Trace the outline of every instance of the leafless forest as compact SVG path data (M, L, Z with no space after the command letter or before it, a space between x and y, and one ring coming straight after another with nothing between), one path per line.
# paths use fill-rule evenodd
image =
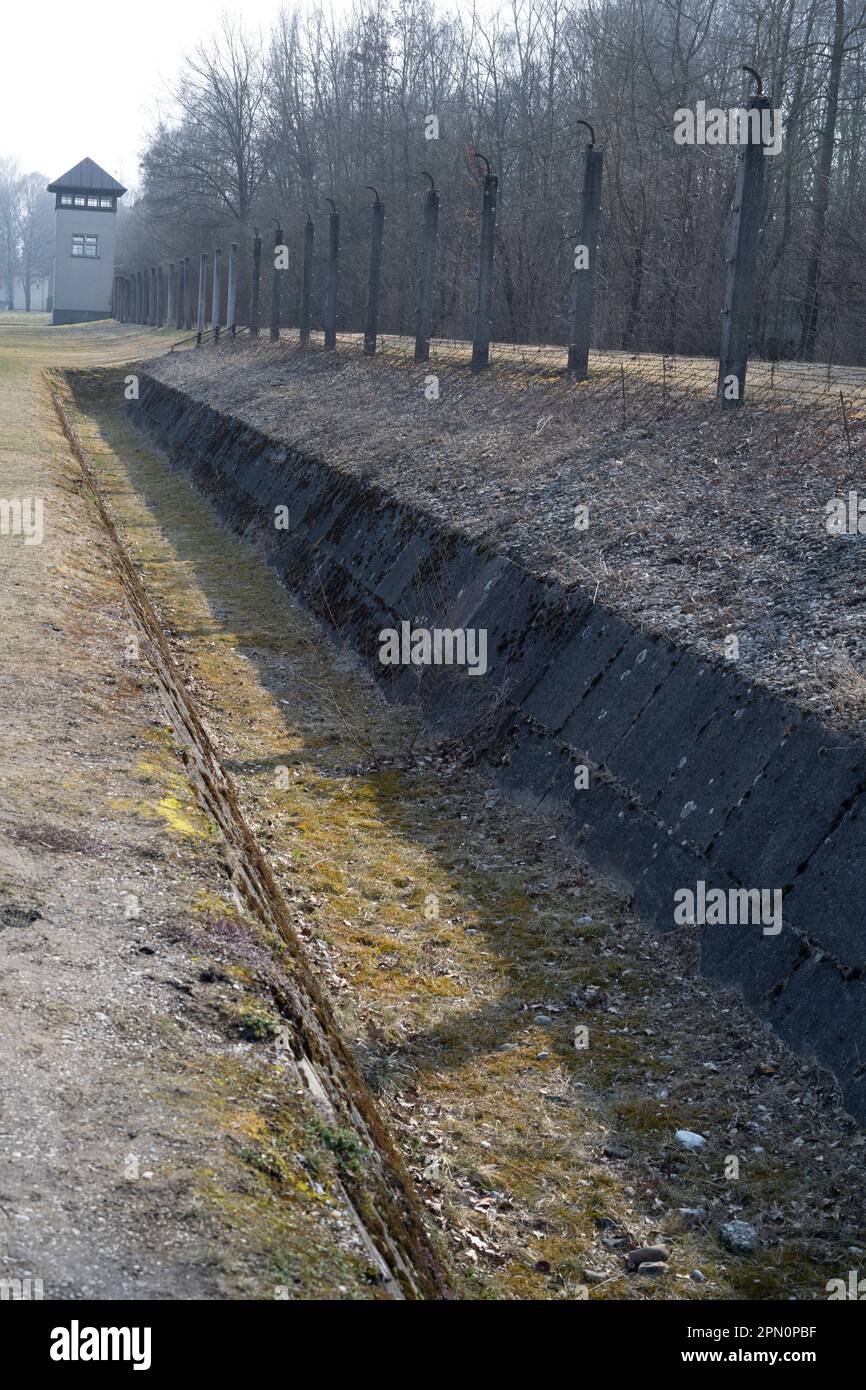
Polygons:
M30 298L33 280L50 273L54 251L55 232L53 199L46 192L46 178L38 172L22 173L14 158L0 158L0 309L11 306L7 301L16 278L21 277L26 309L31 309Z
M443 194L434 332L444 337L465 336L471 316L481 165L479 151L500 179L493 336L522 343L563 341L586 130L577 122L588 119L606 156L595 340L599 346L687 354L716 353L736 161L730 146L678 146L673 139L674 111L701 101L724 108L744 104L749 80L742 65L759 70L771 105L782 112L784 137L780 154L768 159L751 350L762 356L863 363L864 279L864 40L866 9L844 0L590 0L517 0L494 13L432 6L422 0L381 1L338 20L310 4L285 9L268 35L254 34L232 19L187 59L183 76L142 154L141 195L124 216L122 252L131 262L205 250L235 238L245 250L255 224L266 234L278 218L296 250L307 210L318 220L316 271L321 283L326 198L334 199L344 219L340 326L356 329L364 311L368 185L377 188L387 207L382 327L403 330L411 323L425 169ZM284 297L286 322L297 308L291 293ZM438 120L438 139L430 139L430 115Z

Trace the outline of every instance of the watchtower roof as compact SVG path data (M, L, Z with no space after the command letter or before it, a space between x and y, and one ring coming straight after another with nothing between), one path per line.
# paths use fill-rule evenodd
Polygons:
M90 158L86 157L48 186L48 192L72 191L83 192L101 192L122 195L128 190L123 186Z

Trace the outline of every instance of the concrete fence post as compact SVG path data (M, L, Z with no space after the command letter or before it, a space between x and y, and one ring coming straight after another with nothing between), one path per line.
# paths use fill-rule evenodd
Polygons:
M428 362L430 338L432 327L433 285L438 237L439 197L431 175L425 174L431 185L425 196L422 250L416 304L416 332L414 358L416 362Z
M749 138L739 155L722 322L717 395L717 405L720 410L741 406L744 400L755 275L758 252L765 166L764 146L761 138L752 140L751 111L758 111L757 122L763 122L762 112L771 108L768 99L760 94L753 98L749 108Z
M185 283L186 287L185 304L185 327L187 332L191 332L193 327L193 293L191 257L185 257Z
M198 289L197 316L196 342L197 346L201 345L202 340L205 329L205 320L207 285L208 259L207 253L201 253Z
M324 346L326 350L334 350L336 346L336 329L339 259L340 217L333 200L328 199L332 210L329 216L329 241L324 336Z
M157 269L157 327L162 328L166 320L166 300L165 277L163 266L159 265Z
M177 290L175 324L176 330L182 331L184 327L185 278L185 271L184 258L179 256L177 264Z
M143 281L142 272L139 270L136 274L136 307L135 322L139 323L143 322L143 306L144 302Z
M254 235L252 257L249 321L249 328L250 336L256 339L259 335L261 264L262 240L257 228L254 228Z
M598 237L602 192L603 168L603 151L595 146L594 131L589 127L591 137L585 152L580 224L574 253L569 320L567 373L571 380L583 380L587 378L592 324L592 316L598 257Z
M299 321L299 342L302 347L309 346L310 336L311 298L315 225L308 213L304 228L302 276Z
M493 274L498 178L489 172L489 165L484 156L479 156L486 163L488 171L484 179L478 249L478 288L473 337L471 368L473 373L478 373L488 364L492 310Z
M221 293L221 268L222 250L218 246L214 252L212 299L212 324L215 343L219 341L222 314Z
M363 350L366 355L374 355L376 351L379 299L381 275L384 225L384 206L381 202L377 190L371 186L366 187L375 194L375 200L371 207L371 229L370 260L367 304Z
M280 271L277 267L277 248L283 244L283 230L278 224L275 231L274 246L274 263L272 273L271 313L270 328L270 342L279 342L281 307L280 302L281 290Z
M174 262L168 263L167 282L166 310L165 319L166 327L171 327L176 314L176 293L177 289L176 276L176 267Z
M236 331L237 272L237 258L238 244L231 241L229 251L227 293L226 329L234 338Z
M158 327L158 306L157 283L157 271L156 267L151 267L150 273L149 326L154 327Z

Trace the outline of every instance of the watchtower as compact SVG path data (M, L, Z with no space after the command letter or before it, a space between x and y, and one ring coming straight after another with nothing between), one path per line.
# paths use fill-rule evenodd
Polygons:
M67 324L111 317L112 295L115 258L115 231L118 200L127 190L91 159L86 158L48 186L48 191L56 194L56 238L53 313L53 324Z

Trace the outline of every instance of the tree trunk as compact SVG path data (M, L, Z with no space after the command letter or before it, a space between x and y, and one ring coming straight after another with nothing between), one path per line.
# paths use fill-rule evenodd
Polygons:
M845 39L845 0L835 0L835 16L825 119L813 197L813 221L809 251L800 346L800 355L807 361L814 361L820 303L820 277L828 211L842 64Z

